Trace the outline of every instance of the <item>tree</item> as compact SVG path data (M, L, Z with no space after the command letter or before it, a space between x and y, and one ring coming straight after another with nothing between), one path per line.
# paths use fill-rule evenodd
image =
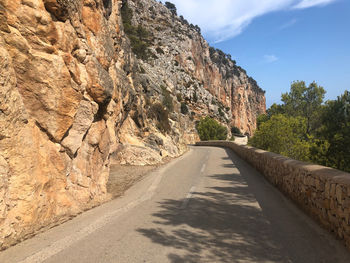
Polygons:
M259 129L262 123L263 123L269 120L270 119L268 115L269 114L262 114L258 116L256 121L257 125L257 129Z
M148 60L150 53L148 48L150 44L148 43L148 39L150 35L150 33L144 28L140 25L136 26L132 25L132 21L133 15L132 9L129 7L127 2L123 2L121 9L121 13L124 30L130 41L131 47L133 52L137 57L137 58L141 59L145 61Z
M195 25L194 28L200 35L201 32L201 28L197 25Z
M249 142L253 146L294 158L299 160L312 162L350 172L350 92L347 91L336 100L328 101L325 105L323 102L325 90L314 82L307 87L303 81L298 81L292 83L290 92L282 94L283 105L273 104L267 111L266 115L260 115L257 120L257 124L258 128L254 136Z
M177 16L177 9L175 5L173 3L169 2L165 2L165 6L169 9L174 16Z
M316 82L311 83L307 88L304 81L297 81L292 83L290 92L282 94L282 100L284 103L283 107L287 115L295 117L300 116L305 117L307 121L307 133L310 134L314 131L319 127L320 113L325 93L324 87L318 86Z
M201 119L197 125L196 127L200 138L202 141L213 140L226 140L227 136L227 128L218 123L217 121L207 116L207 117Z
M319 157L316 161L322 164L346 171L350 172L350 92L345 90L345 93L337 98L337 100L328 101L323 110L321 116L322 126L318 132L321 146L328 145L328 147L323 147L323 153L320 154L320 150L316 151Z
M270 107L266 112L269 119L274 115L281 114L285 114L285 107L284 105L280 105L275 103L270 106Z
M259 128L249 142L252 146L283 155L299 160L305 161L309 161L310 150L312 145L305 136L307 128L306 119L302 117L292 117L279 114L271 117L271 119L262 123Z
M181 102L181 113L184 114L188 114L189 111L187 106L185 102Z
M231 128L231 132L232 134L236 134L241 135L242 134L239 128L235 126L232 126Z
M165 133L171 131L171 127L169 121L169 113L167 109L161 104L159 103L154 103L156 104L152 104L147 114L149 118L153 119L157 121L156 125L159 130Z

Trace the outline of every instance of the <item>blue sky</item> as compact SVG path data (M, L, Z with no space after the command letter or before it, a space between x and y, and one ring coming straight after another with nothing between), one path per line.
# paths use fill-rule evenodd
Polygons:
M239 65L246 69L249 75L256 79L258 83L266 92L267 107L275 102L280 103L281 93L289 91L291 82L295 80L303 80L308 83L315 81L327 90L326 99L334 99L346 90L350 90L350 0L214 0L174 0L172 2L177 6L178 12L191 22L200 26L204 36L210 44L232 55Z

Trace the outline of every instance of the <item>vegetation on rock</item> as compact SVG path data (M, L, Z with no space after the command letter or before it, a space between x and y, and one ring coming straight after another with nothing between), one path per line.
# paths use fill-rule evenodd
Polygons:
M181 113L184 114L188 114L189 111L187 106L185 102L181 102Z
M227 128L224 126L220 124L215 120L207 116L207 117L201 119L197 125L196 127L200 138L202 141L213 140L226 140L227 136Z
M232 126L231 128L231 132L232 134L236 134L241 135L242 134L239 128L235 126Z
M150 34L147 30L140 25L136 26L132 25L132 21L133 13L132 9L128 6L127 2L124 2L121 9L121 13L124 29L124 31L127 35L130 41L131 46L132 50L134 53L139 59L146 60L150 57L150 52L148 48L150 45L150 39L149 41Z
M165 2L165 6L169 9L174 16L177 16L177 9L175 5L173 3L169 2Z
M148 117L157 121L156 126L159 130L165 133L170 131L171 129L171 127L169 121L169 113L167 109L165 109L163 105L159 103L156 103L151 105L149 110L148 113Z
M181 93L177 93L176 96L178 102L182 102L183 98L182 99L182 94Z

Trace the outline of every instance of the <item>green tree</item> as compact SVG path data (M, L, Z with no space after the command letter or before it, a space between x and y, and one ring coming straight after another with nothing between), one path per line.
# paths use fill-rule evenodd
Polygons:
M350 172L350 93L348 90L336 100L328 101L325 105L323 102L325 90L314 82L307 87L303 81L298 81L292 83L290 92L282 94L283 105L274 104L268 109L266 115L260 115L257 119L257 130L254 136L249 142L253 146L294 158L299 160L312 162Z
M227 136L227 128L218 123L217 121L207 116L207 117L201 119L197 125L196 127L200 138L202 141L213 140L226 140Z
M197 103L198 101L198 97L196 91L194 91L192 99L193 102Z
M275 103L274 104L273 103L267 111L266 112L267 117L268 115L268 119L272 117L274 115L281 114L285 114L285 109L284 105L280 105Z
M177 9L175 5L173 3L169 2L165 2L165 6L169 9L174 16L178 15L177 14Z
M310 151L312 145L310 142L305 136L307 129L306 119L302 117L292 117L279 114L271 117L271 119L262 123L253 137L249 140L249 144L255 147L276 153L291 157L292 158L304 161L309 161Z
M300 116L305 117L307 122L307 134L310 134L314 131L319 127L320 119L320 113L325 93L326 93L323 87L319 86L314 81L307 88L304 81L296 81L292 83L290 93L282 93L282 100L285 104L279 109L277 108L273 110L284 110L287 115L295 117Z
M189 111L187 106L185 102L181 102L181 113L184 114L188 114Z
M235 126L232 126L231 129L231 133L233 134L237 134L241 135L242 134L239 128Z
M328 101L323 110L321 116L322 127L319 129L318 136L320 139L319 145L323 146L321 153L319 149L315 151L318 157L315 161L316 161L322 164L346 171L350 172L350 92L345 90L345 93L337 98L337 100Z
M134 53L139 59L146 60L150 57L150 52L148 48L150 44L149 45L149 40L150 34L147 30L140 25L136 26L132 25L132 21L133 13L131 8L129 7L127 2L123 2L121 9L121 13L124 30L130 41L131 47L131 48Z
M268 115L269 114L262 114L258 116L256 121L257 123L257 127L258 131L260 127L261 125L261 124L269 120L270 119Z

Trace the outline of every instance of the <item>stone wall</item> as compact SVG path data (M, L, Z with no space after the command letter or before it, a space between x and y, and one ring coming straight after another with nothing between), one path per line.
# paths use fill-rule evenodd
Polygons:
M251 147L238 145L232 142L224 141L217 141L213 142L199 142L195 145L204 146L218 146L230 148L243 159L248 162L259 171L274 185L286 195L299 205L303 210L314 218L325 228L334 233L339 239L343 239L349 249L350 247L350 174L335 169L294 160L280 155Z

